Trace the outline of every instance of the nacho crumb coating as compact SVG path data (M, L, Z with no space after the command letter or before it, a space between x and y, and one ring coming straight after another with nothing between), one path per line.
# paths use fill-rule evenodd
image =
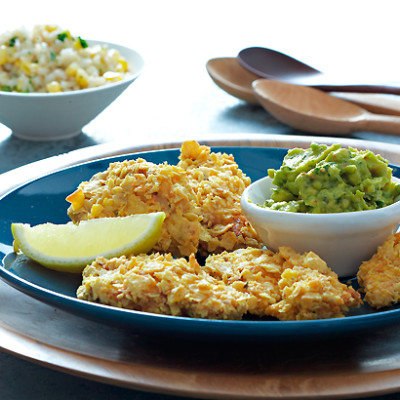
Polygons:
M273 316L283 321L298 320L311 320L343 317L352 308L358 307L361 303L361 299L359 293L352 288L347 286L334 277L325 275L316 270L306 268L299 266L283 270L279 283L279 287L282 296L282 300L270 306L268 312Z
M313 252L299 253L288 247L281 247L276 254L271 251L251 248L234 250L234 252L224 252L218 255L209 256L206 260L205 271L218 279L240 291L251 294L255 299L249 303L249 313L262 317L272 316L282 321L320 319L343 317L352 308L356 308L362 303L360 294L350 287L340 282L336 273L332 271L322 259Z
M333 272L319 256L312 252L308 252L301 254L288 247L281 247L278 252L284 260L281 278L278 284L282 299L269 307L270 314L281 320L307 320L322 319L344 317L347 312L352 308L359 307L362 303L360 294L351 287L344 284L339 281L337 274Z
M249 302L248 313L262 317L269 315L267 308L281 299L281 296L278 284L281 276L283 260L279 255L265 249L246 248L248 249L239 249L232 252L225 252L215 255L208 256L205 263L204 271L219 280L241 292L248 293L254 297L253 301Z
M217 253L222 251L248 247L262 247L261 241L253 228L242 213L240 204L241 196L244 190L251 182L250 178L246 176L236 163L233 156L219 152L212 152L208 146L201 145L195 141L187 141L182 144L180 159L178 166L185 170L196 195L198 205L202 214L199 250L202 255L206 256L211 253Z
M365 294L364 299L370 306L378 309L390 306L400 301L400 233L395 233L387 238L385 242L380 246L370 260L363 262L359 269L357 276L360 287Z
M174 259L170 254L141 255L129 258L121 257L108 260L100 257L93 263L84 269L82 283L77 292L78 298L124 308L153 313L198 318L221 319L240 319L247 311L247 300L250 296L244 293L239 292L206 274L195 259L194 255L190 256L189 261L183 258Z
M313 253L298 254L289 248L281 248L277 254L264 249L246 248L207 257L204 268L200 266L192 254L187 261L185 258L173 258L171 254L154 254L115 258L108 260L101 257L84 269L82 283L77 292L78 298L124 308L154 313L197 318L224 319L242 319L246 314L259 317L274 317L282 321L331 318L342 317L352 308L361 305L360 295L352 288L340 283L336 274L332 272L320 258Z

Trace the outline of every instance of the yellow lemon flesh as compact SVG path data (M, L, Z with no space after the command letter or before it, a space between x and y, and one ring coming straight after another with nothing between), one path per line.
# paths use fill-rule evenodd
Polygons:
M145 253L151 250L158 241L165 215L162 211L157 213L139 214L125 217L103 218L81 221L78 225L71 222L64 224L58 224L47 223L34 226L21 223L13 223L11 227L15 247L28 257L44 266L58 271L79 273L99 255L109 258L124 255Z

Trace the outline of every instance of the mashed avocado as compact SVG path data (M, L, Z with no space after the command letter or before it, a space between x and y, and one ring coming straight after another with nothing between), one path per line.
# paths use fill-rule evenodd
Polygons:
M368 210L381 208L393 203L395 198L400 194L400 185L392 182L392 170L388 165L388 161L368 150L361 151L351 148L341 148L340 143L329 146L312 143L309 149L294 148L288 151L279 170L268 169L268 174L276 185L270 200L266 201L264 206L271 209L290 212L311 213L332 213Z

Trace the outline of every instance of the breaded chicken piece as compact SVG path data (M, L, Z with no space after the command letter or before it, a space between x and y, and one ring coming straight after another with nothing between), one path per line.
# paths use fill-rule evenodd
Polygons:
M268 310L269 314L283 321L298 320L308 320L344 317L347 312L352 308L360 305L360 295L354 289L343 284L337 279L331 276L324 275L318 271L313 269L297 266L284 270L279 284L279 288L282 295L282 300L270 306Z
M372 307L379 309L379 308L388 307L400 301L400 233L395 233L387 238L384 243L380 246L370 260L363 262L359 269L357 276L359 284L363 292L365 292L364 300Z
M195 141L187 141L182 144L179 166L187 172L190 182L197 196L197 203L200 208L202 217L202 229L200 233L200 253L205 256L211 253L248 247L263 247L255 231L242 213L240 203L241 196L244 190L250 183L250 179L239 168L232 155L212 152L208 146L201 146Z
M250 296L235 290L205 273L195 259L194 255L190 256L189 261L183 258L174 259L170 254L154 254L150 255L141 255L128 258L124 256L108 260L100 257L83 271L83 279L82 284L77 291L78 298L124 308L153 313L199 318L220 319L240 319L247 311L247 300Z
M164 211L166 215L160 239L154 250L162 252L171 252L175 257L186 256L199 251L204 257L213 252L217 252L250 246L255 247L262 247L257 234L241 212L240 203L241 194L251 181L238 167L231 155L211 152L209 147L200 145L194 141L183 142L178 166L172 166L165 163L157 165L142 159L112 163L106 171L95 174L88 182L82 182L76 191L66 198L71 204L68 210L68 214L74 223L86 219L117 216Z
M337 274L332 271L322 259L312 252L300 254L288 247L281 247L277 253L267 250L250 248L233 251L207 257L204 269L207 273L240 291L251 294L257 301L249 301L248 309L250 313L261 317L272 316L282 320L297 320L320 319L342 317L352 308L361 305L361 299L358 292L339 281Z
M219 280L241 292L254 296L254 300L249 302L248 313L262 317L268 315L267 307L281 299L278 283L281 277L283 260L280 255L265 249L246 248L248 249L239 249L232 252L223 252L219 254L208 256L205 263L204 271Z
M169 165L165 163L159 165L140 159L111 163L106 171L95 174L89 181L81 183L76 191L66 198L71 204L68 210L69 217L75 222L94 218L124 216L134 214L164 211L166 215L160 238L154 250L164 252L170 252L176 256L188 256L197 251L200 232L200 211L196 204L196 198L185 171L178 167Z
M362 303L360 294L351 287L340 282L336 273L329 269L325 262L312 252L301 254L296 253L293 249L286 247L280 247L279 252L280 256L284 259L282 276L278 284L282 300L272 305L268 309L269 314L283 321L298 320L308 320L344 317L347 312L352 308L358 307Z

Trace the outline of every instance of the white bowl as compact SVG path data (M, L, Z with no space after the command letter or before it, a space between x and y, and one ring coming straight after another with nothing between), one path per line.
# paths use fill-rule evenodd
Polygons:
M341 277L349 277L354 275L363 261L368 260L376 251L378 246L382 244L388 236L394 233L400 220L400 201L381 209L353 212L318 214L295 213L270 210L256 204L264 204L265 200L270 198L273 186L271 178L266 177L252 183L244 192L241 201L242 210L268 249L275 251L282 246L289 246L298 252L313 251L327 262L328 266Z
M56 140L69 138L79 134L84 126L92 120L116 99L142 72L144 65L143 57L135 51L129 48L110 43L88 40L88 45L105 44L110 48L117 49L133 69L133 73L124 80L95 88L91 88L68 92L52 93L20 93L0 91L0 122L10 128L16 137L31 140Z

